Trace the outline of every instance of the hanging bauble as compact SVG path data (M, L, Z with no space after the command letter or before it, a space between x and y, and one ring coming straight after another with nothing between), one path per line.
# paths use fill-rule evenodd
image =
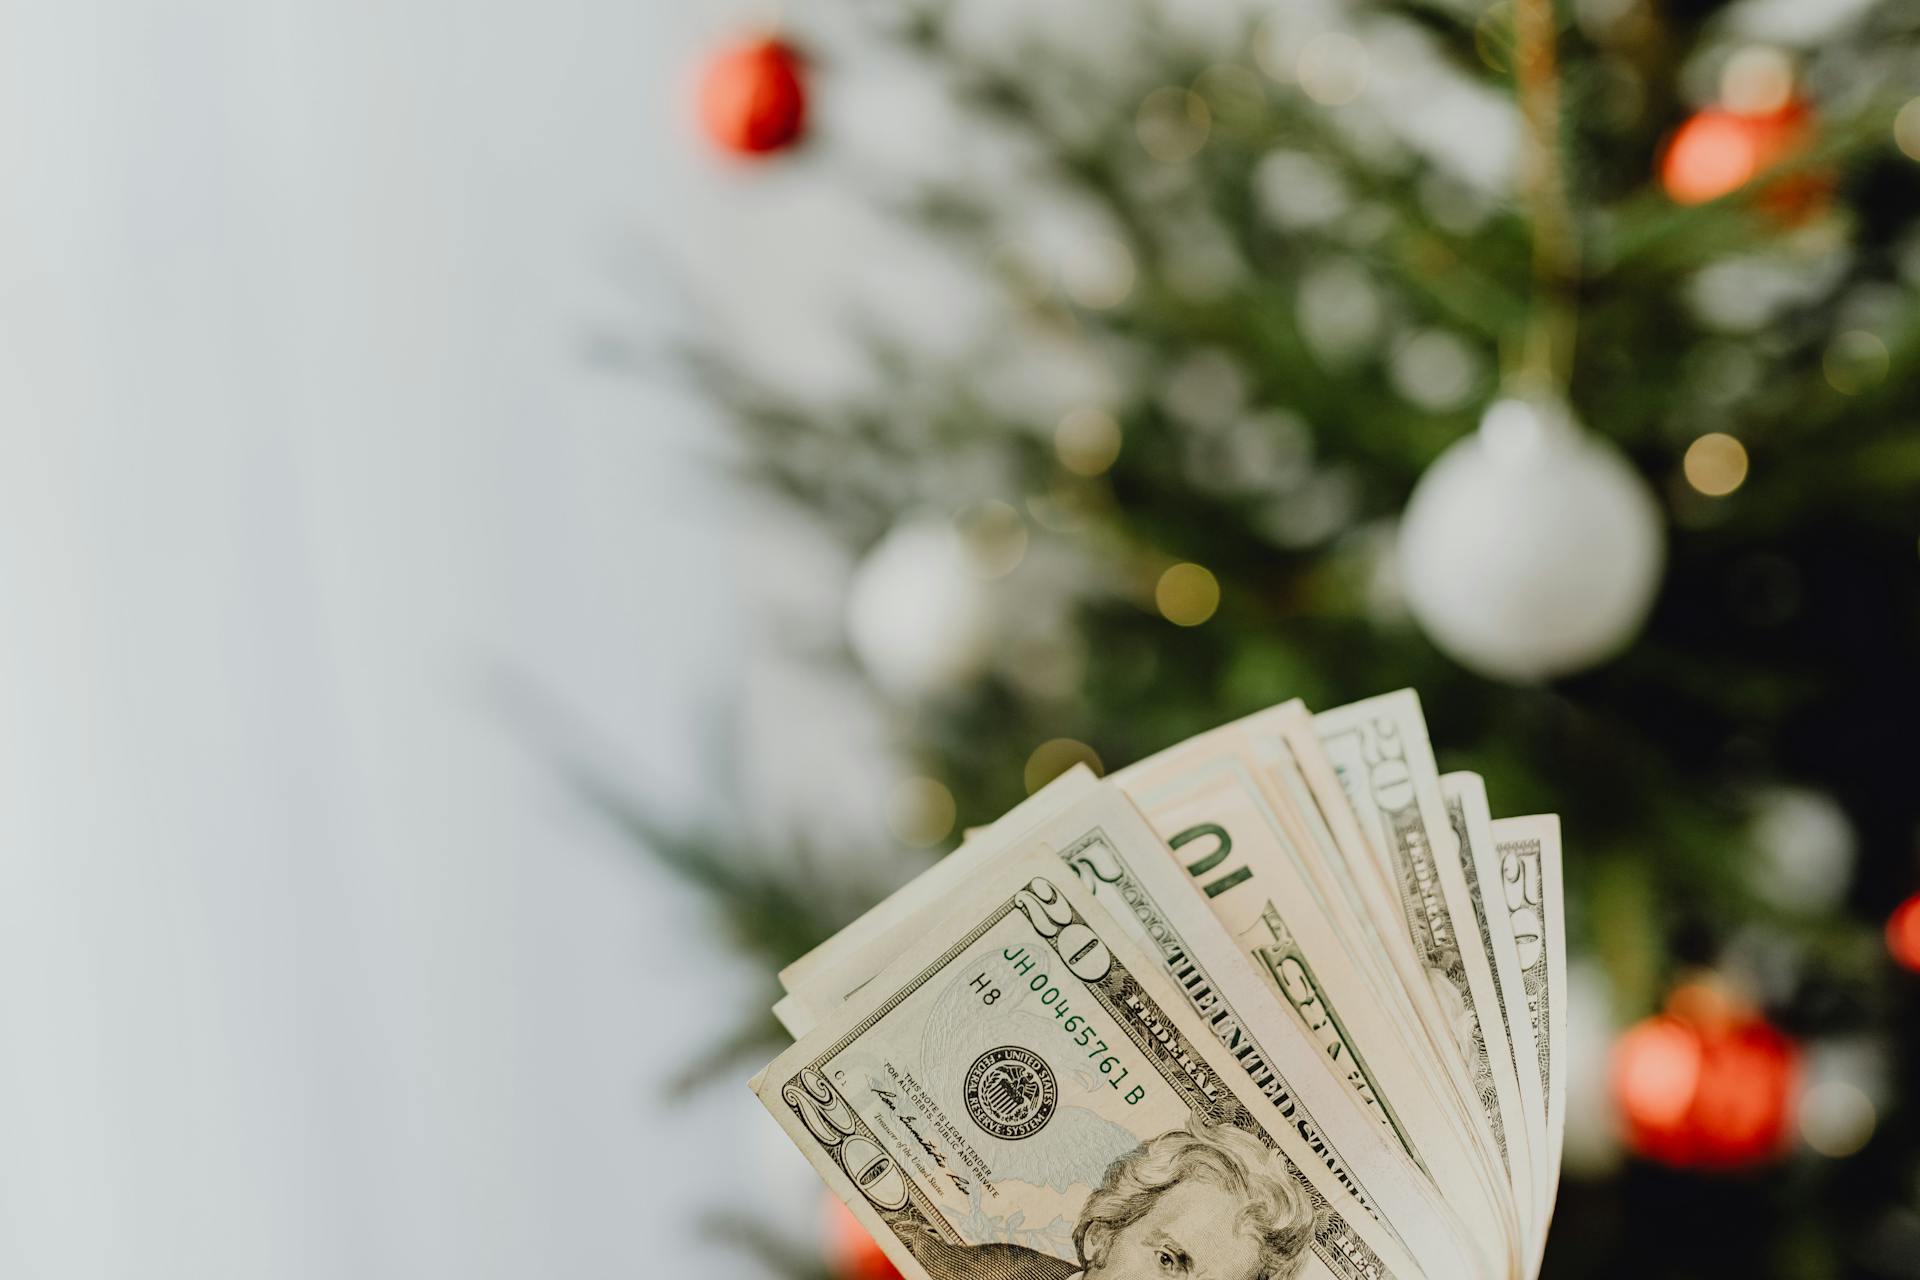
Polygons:
M791 47L776 39L759 37L742 41L718 51L707 63L700 78L698 103L701 122L710 140L724 151L743 156L759 156L787 148L799 140L804 130L807 100L802 61Z
M827 1222L824 1252L829 1272L837 1280L901 1280L900 1274L886 1257L867 1230L836 1196L828 1194L824 1200Z
M1401 575L1409 609L1435 644L1463 665L1497 679L1524 681L1566 674L1593 665L1625 647L1638 631L1656 591L1665 554L1661 513L1644 480L1610 445L1577 429L1565 408L1546 398L1500 400L1489 408L1479 430L1445 451L1418 482L1402 520L1398 545Z
M1703 203L1737 191L1762 174L1805 153L1817 136L1817 123L1810 105L1797 95L1791 61L1777 50L1758 47L1738 51L1728 59L1721 76L1719 102L1692 115L1669 137L1660 161L1660 180L1671 198L1682 204ZM1757 204L1785 220L1799 221L1824 205L1835 181L1831 172L1800 171L1771 180L1756 196Z
M951 689L978 674L987 662L993 636L989 590L971 559L962 536L951 521L917 516L894 527L867 555L854 572L848 597L847 627L851 646L873 679L884 691L899 697L920 697Z
M1795 1043L1754 1012L1709 984L1689 983L1675 990L1664 1013L1639 1022L1622 1034L1613 1052L1613 1090L1628 1146L1643 1157L1676 1167L1723 1169L1751 1165L1781 1154L1790 1132L1800 1070L1800 1053Z
M1904 900L1891 914L1886 925L1886 941L1890 954L1901 966L1920 973L1920 892Z
M1813 115L1804 104L1795 103L1765 114L1748 114L1713 108L1701 111L1683 123L1670 140L1661 162L1662 183L1670 196L1681 205L1702 203L1734 192L1765 171L1804 152L1814 137ZM1770 181L1756 198L1759 206L1786 221L1801 221L1824 205L1834 183L1827 172L1797 172Z

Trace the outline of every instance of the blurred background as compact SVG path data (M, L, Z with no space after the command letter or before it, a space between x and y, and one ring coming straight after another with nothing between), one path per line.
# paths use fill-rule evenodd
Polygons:
M1920 671L1920 6L1905 0L1425 0L1266 4L531 4L76 3L9 8L0 79L0 510L0 752L0 1272L25 1276L835 1276L880 1274L741 1084L776 1048L773 971L1074 761L1112 769L1220 722L1296 695L1324 707L1411 683L1421 691L1442 767L1481 770L1496 814L1563 813L1573 974L1570 1135L1548 1275L1920 1276L1920 898Z
M0 540L0 779L0 1273L21 1277L629 1276L655 1274L663 1257L742 1277L765 1269L703 1241L697 1212L747 1186L765 1204L759 1116L738 1084L670 1106L661 1088L702 1045L710 1010L758 1002L758 970L708 942L695 906L599 819L553 766L554 743L580 743L678 814L727 798L695 746L730 709L748 651L734 491L684 447L713 429L697 402L594 367L592 334L677 321L685 304L635 271L684 270L777 326L810 315L780 269L792 224L758 215L692 128L692 61L749 14L743 7L605 3L96 3L8 5L0 45L0 487L7 536Z

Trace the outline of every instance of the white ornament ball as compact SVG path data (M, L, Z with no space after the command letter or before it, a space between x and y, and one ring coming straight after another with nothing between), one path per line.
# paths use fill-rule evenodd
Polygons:
M988 589L970 562L963 539L950 521L917 517L895 527L861 560L852 577L847 607L847 628L852 648L878 686L897 697L919 697L955 687L982 671L991 650L992 632Z
M1463 665L1491 677L1521 682L1565 674L1591 666L1627 646L1643 622L1661 577L1665 548L1662 515L1644 480L1610 445L1577 429L1564 409L1550 402L1504 399L1490 407L1479 431L1450 447L1419 481L1408 503L1399 535L1400 572L1409 609L1435 644Z

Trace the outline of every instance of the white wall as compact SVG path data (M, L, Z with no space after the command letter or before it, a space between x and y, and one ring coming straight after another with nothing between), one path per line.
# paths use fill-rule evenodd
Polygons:
M663 1107L657 1084L737 1011L750 978L701 928L696 902L651 871L557 785L498 696L504 682L552 696L648 794L699 812L716 783L696 749L743 667L735 508L687 454L711 426L684 402L585 367L582 336L597 325L657 335L675 305L651 261L767 293L793 231L758 199L789 179L725 173L680 128L686 68L746 7L621 0L62 0L5 6L0 43L0 1273L10 1277L565 1277L760 1274L737 1254L700 1244L689 1207L722 1199L807 1222L812 1207L736 1081L686 1107Z

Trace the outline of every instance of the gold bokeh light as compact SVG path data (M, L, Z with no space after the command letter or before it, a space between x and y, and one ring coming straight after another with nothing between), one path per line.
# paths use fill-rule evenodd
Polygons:
M1156 585L1155 600L1158 609L1167 620L1183 627L1199 626L1214 615L1220 600L1220 588L1215 575L1203 566L1187 561L1170 566L1160 577Z
M1024 782L1029 794L1036 792L1077 764L1085 764L1097 775L1103 772L1103 764L1097 753L1087 744L1071 738L1055 738L1042 743L1033 751L1025 765Z
M1121 428L1111 415L1099 409L1084 406L1070 411L1060 421L1054 436L1055 450L1063 467L1077 475L1091 477L1103 474L1117 461L1122 445Z
M1338 31L1327 31L1309 40L1301 50L1295 69L1301 89L1314 101L1325 106L1345 105L1359 98L1368 83L1369 59L1364 45L1352 35Z
M902 843L918 847L932 846L944 840L952 830L956 819L956 804L951 790L935 778L914 776L901 780L889 794L886 809L887 826Z
M1087 240L1062 264L1061 285L1068 297L1076 304L1091 310L1104 310L1120 305L1132 291L1136 270L1133 254L1125 245L1109 237L1099 236Z
M1700 436L1688 448L1683 459L1683 473L1689 485L1702 494L1712 497L1724 496L1738 489L1748 475L1749 463L1747 451L1740 441L1728 434L1716 432Z
M1723 66L1720 78L1721 103L1730 110L1745 115L1761 115L1781 110L1791 101L1794 84L1794 69L1791 59L1781 50L1768 46L1749 46L1733 53Z
M1823 356L1823 372L1830 386L1843 395L1855 396L1870 390L1884 380L1890 368L1890 355L1884 342L1872 332L1855 329L1840 333L1830 342Z
M1893 134L1897 147L1909 158L1920 162L1920 97L1916 97L1900 108L1895 117L1893 127Z
M974 572L985 578L1002 577L1018 566L1024 557L1030 539L1026 524L1017 510L1003 501L989 500L964 510L956 521L969 564Z
M1842 1080L1827 1080L1814 1085L1806 1091L1799 1106L1799 1126L1808 1146L1823 1156L1840 1160L1859 1151L1873 1136L1878 1117L1871 1098L1856 1085Z
M1211 129L1211 111L1205 99L1191 90L1177 86L1157 89L1144 99L1136 116L1136 135L1142 147L1153 159L1166 163L1180 163L1193 157L1205 145Z

